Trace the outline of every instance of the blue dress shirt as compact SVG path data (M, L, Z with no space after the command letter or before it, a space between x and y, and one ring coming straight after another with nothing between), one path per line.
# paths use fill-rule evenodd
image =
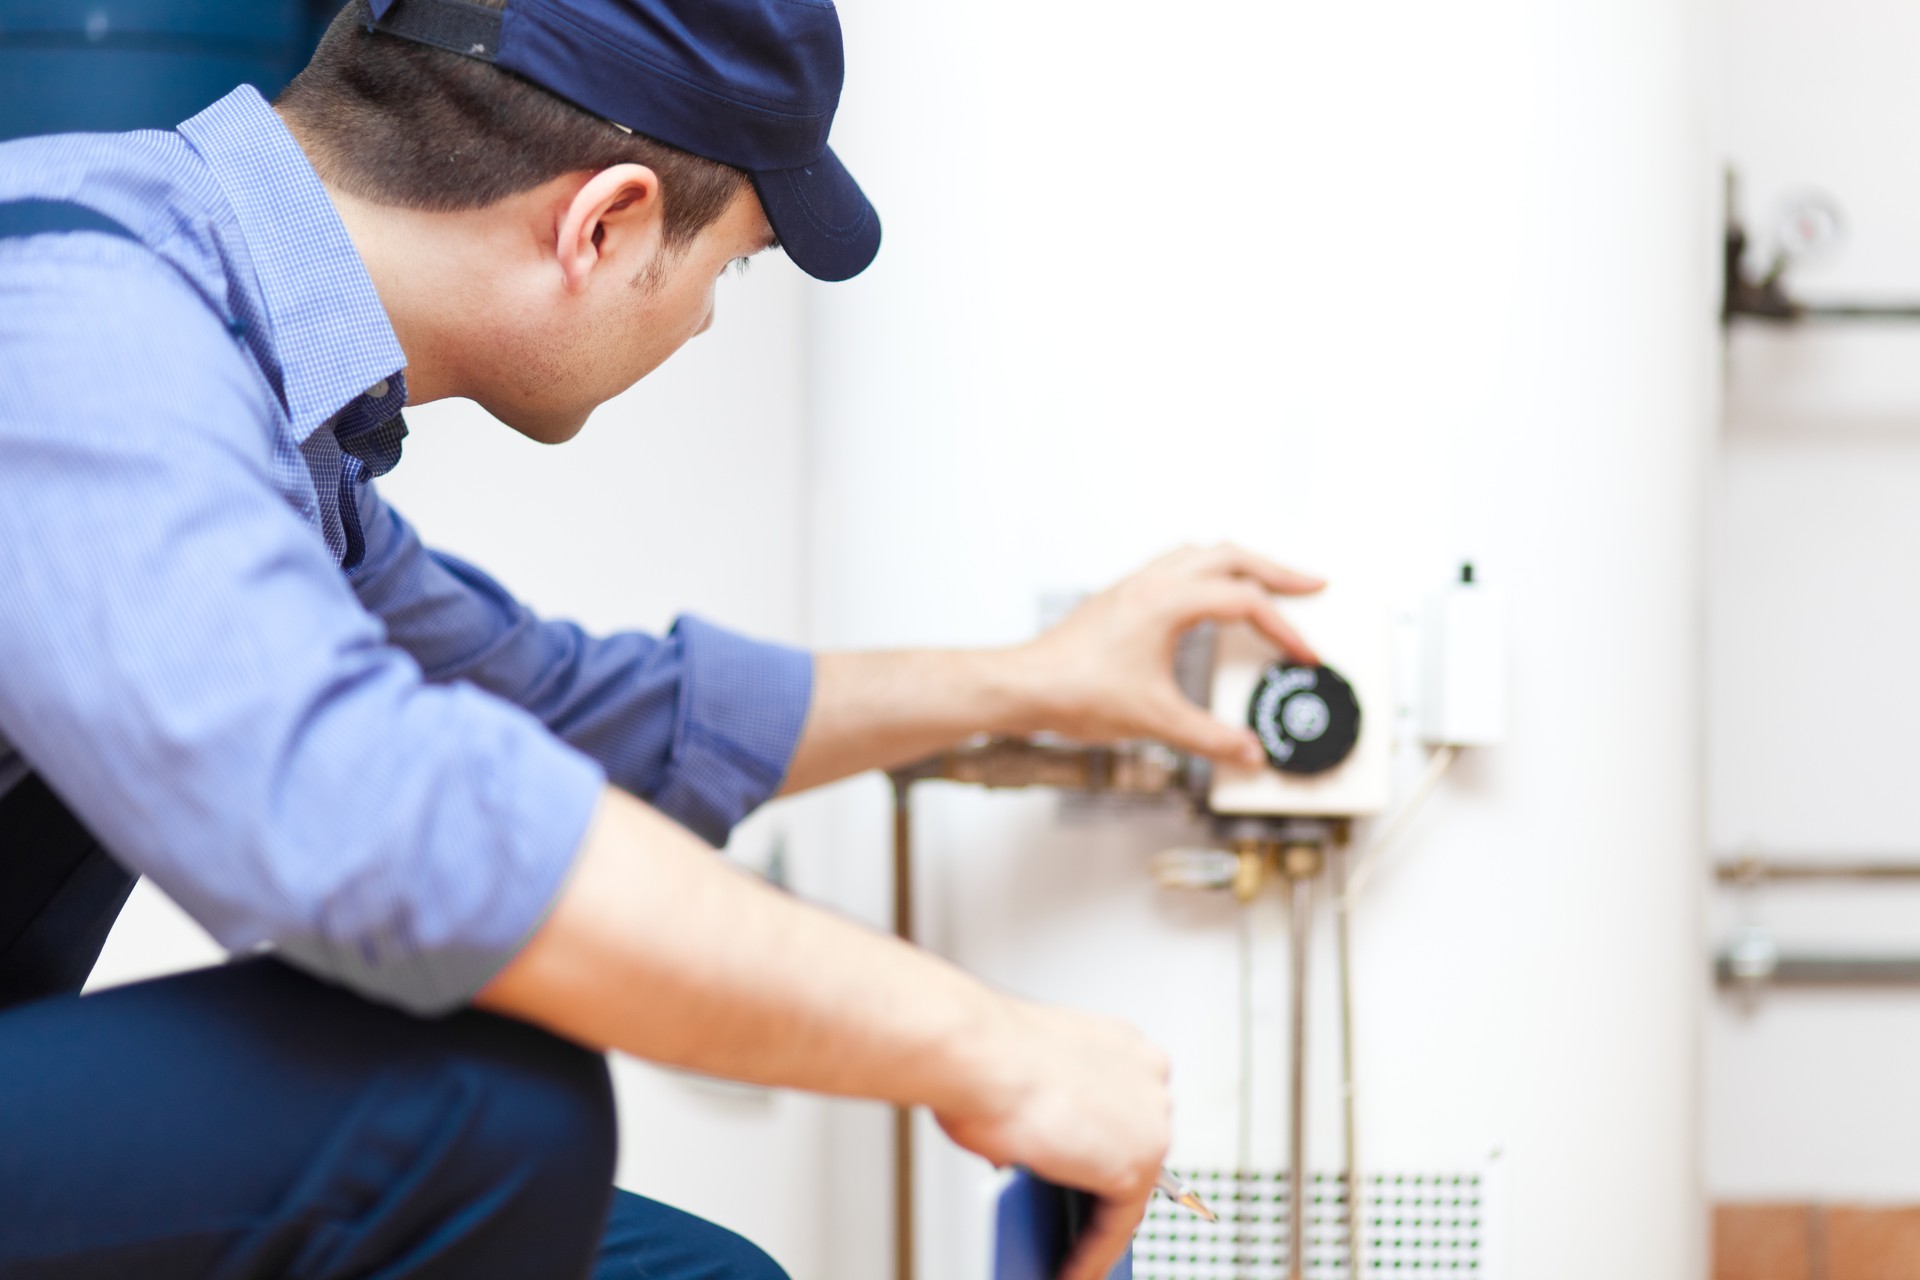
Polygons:
M80 231L0 241L0 790L35 770L130 869L151 877L231 950L271 946L293 961L375 997L428 1013L455 1007L486 983L542 920L566 875L606 778L630 790L714 843L782 782L811 698L811 659L683 617L668 636L590 637L571 624L538 620L477 568L428 549L373 485L401 456L404 355L354 247L306 157L259 94L244 86L172 132L57 136L0 144L0 198L78 202L127 227L140 242Z

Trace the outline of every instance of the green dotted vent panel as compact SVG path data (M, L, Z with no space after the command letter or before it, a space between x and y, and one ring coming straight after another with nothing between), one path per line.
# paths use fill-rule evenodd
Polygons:
M1286 1280L1288 1259L1289 1179L1285 1173L1187 1169L1175 1170L1221 1217L1211 1225L1157 1196L1135 1241L1135 1280ZM1361 1277L1473 1277L1477 1280L1496 1280L1485 1243L1487 1183L1480 1173L1392 1172L1363 1176ZM1347 1250L1347 1210L1344 1177L1337 1173L1313 1174L1307 1185L1306 1277L1310 1280L1353 1280Z

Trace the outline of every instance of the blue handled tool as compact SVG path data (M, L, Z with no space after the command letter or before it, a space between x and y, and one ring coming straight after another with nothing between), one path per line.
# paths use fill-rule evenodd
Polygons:
M1023 1169L1018 1171L999 1199L996 1216L995 1280L1055 1280L1090 1212L1094 1197L1041 1180ZM1131 1253L1109 1275L1108 1280L1132 1280Z
M1095 1197L1050 1183L1019 1169L998 1202L996 1221L995 1280L1054 1280L1090 1215ZM1159 1191L1209 1222L1218 1222L1217 1216L1194 1191L1163 1170L1156 1185ZM1108 1280L1133 1280L1131 1251L1108 1275Z

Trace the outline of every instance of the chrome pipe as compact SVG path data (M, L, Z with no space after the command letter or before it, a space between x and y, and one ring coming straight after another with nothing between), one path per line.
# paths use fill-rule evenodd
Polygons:
M1880 956L1860 956L1778 955L1759 965L1749 957L1723 953L1715 959L1715 981L1723 989L1750 990L1761 987L1817 987L1892 988L1920 986L1920 957Z

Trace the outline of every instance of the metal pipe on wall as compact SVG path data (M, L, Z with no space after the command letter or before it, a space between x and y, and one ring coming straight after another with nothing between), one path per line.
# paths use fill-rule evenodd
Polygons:
M1835 880L1900 881L1920 880L1920 860L1868 860L1832 861L1813 859L1774 860L1757 857L1739 857L1719 861L1714 868L1715 878L1724 884L1755 885L1771 882L1797 882Z
M1841 988L1920 987L1920 957L1784 955L1771 958L1763 968L1757 968L1740 956L1723 954L1715 960L1715 980L1721 988L1745 990L1768 987Z
M1245 1257L1253 1248L1252 1215L1246 1212L1246 1196L1254 1182L1252 1143L1255 1089L1254 1037L1255 1033L1255 920L1251 909L1254 893L1236 894L1240 901L1238 927L1238 1003L1237 1032L1239 1057L1238 1068L1233 1201L1229 1213L1233 1224L1236 1252ZM1243 1274L1236 1266L1235 1280Z
M1306 971L1312 920L1312 897L1310 881L1288 879L1290 960L1290 991L1288 1217L1288 1280L1305 1280L1306 1203L1305 1130L1306 1114L1305 1085Z
M984 737L904 766L891 774L896 788L921 781L940 780L993 788L1048 787L1077 792L1146 795L1182 793L1194 795L1199 771L1193 759L1176 750L1153 742L1126 743L1114 746L1088 746L1060 740L998 737Z
M893 1110L894 1204L894 1274L897 1280L913 1280L915 1269L915 1199L913 1119L912 1109L901 1105ZM903 941L914 942L911 788L914 780L909 776L895 775L892 780L894 806L892 848L893 900L893 931Z
M1023 739L983 738L893 771L893 923L896 936L914 941L911 788L920 781L947 780L994 788L1045 786L1089 794L1184 794L1197 801L1196 768L1188 758L1159 744L1141 743L1108 748ZM1329 843L1345 845L1345 823L1234 819L1224 826L1237 868L1228 884L1244 907L1255 898L1270 867L1284 879L1288 896L1290 1036L1288 1076L1288 1280L1306 1280L1310 1178L1306 1162L1306 1058L1308 970L1313 926L1314 882L1328 867ZM1341 861L1336 888L1345 1123L1348 1251L1356 1275L1359 1255L1358 1184L1353 1092L1352 1007L1346 915L1348 866ZM912 1111L900 1107L894 1117L895 1280L912 1280L915 1273L914 1141ZM1249 1173L1251 1116L1251 917L1243 914L1241 946L1241 1129L1237 1174Z
M911 791L916 782L944 780L996 789L1041 786L1092 794L1196 794L1198 773L1190 757L1160 744L1143 742L1101 747L1046 740L995 737L979 739L899 768L890 774L893 796L892 861L892 922L895 935L905 941L916 942L914 924L914 872ZM914 1280L916 1269L915 1148L913 1110L899 1106L893 1116L894 1201L894 1280Z
M1279 860L1289 896L1290 988L1288 1216L1288 1280L1304 1280L1306 1268L1307 1174L1305 1150L1306 1104L1306 1024L1307 973L1313 922L1313 882L1325 865L1324 847L1315 843L1289 842L1281 847Z
M1714 977L1719 988L1744 995L1749 1007L1764 988L1889 988L1920 987L1920 957L1889 955L1782 953L1766 931L1751 927L1714 960ZM1749 855L1720 860L1714 867L1715 878L1722 884L1747 891L1770 885L1852 882L1899 884L1920 882L1920 860L1833 860L1818 858L1771 859Z
M1340 1017L1343 1134L1346 1159L1345 1186L1345 1229L1348 1276L1356 1280L1363 1274L1362 1197L1358 1141L1357 1100L1355 1075L1354 1010L1351 953L1351 901L1349 895L1352 850L1343 844L1333 859L1333 880Z

